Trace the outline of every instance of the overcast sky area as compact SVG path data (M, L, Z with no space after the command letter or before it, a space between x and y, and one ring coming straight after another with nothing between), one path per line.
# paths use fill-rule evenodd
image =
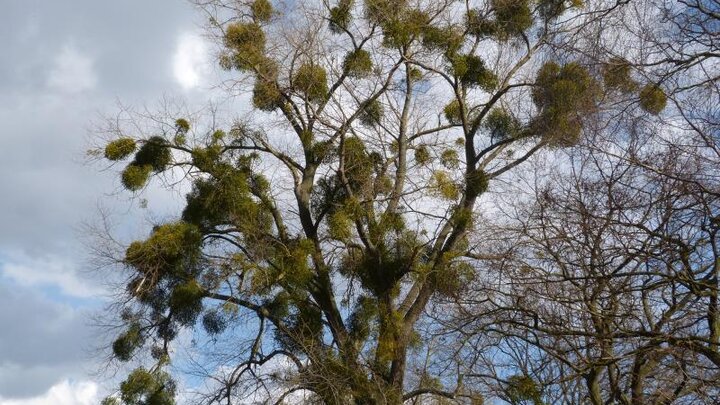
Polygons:
M83 163L90 130L101 114L112 115L118 111L117 102L134 106L151 105L163 97L176 97L194 103L205 103L212 96L208 89L218 71L210 66L209 49L201 39L202 15L184 0L62 1L25 0L4 2L0 20L0 113L2 124L0 139L0 306L0 405L96 404L112 385L109 377L95 374L103 361L95 350L100 339L90 317L100 311L106 301L106 287L97 274L90 271L89 250L81 240L82 224L99 220L99 205L108 209L128 233L138 235L148 210L141 214L127 193L118 193L119 182L112 171L102 171L102 166ZM161 197L150 200L150 211L167 206Z

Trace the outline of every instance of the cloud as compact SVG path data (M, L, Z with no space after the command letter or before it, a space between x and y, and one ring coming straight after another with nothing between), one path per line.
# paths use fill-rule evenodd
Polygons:
M55 58L53 67L50 71L47 78L47 86L65 93L78 93L95 88L97 84L97 78L94 69L94 63L93 59L79 51L72 45L66 44Z
M252 374L244 373L240 379L235 381L237 390L232 399L234 402L246 404L261 404L274 402L284 395L283 404L297 405L307 403L312 396L310 391L301 389L285 395L295 385L286 385L281 381L295 381L297 373L295 364L285 356L276 356L254 369ZM212 377L196 381L190 379L182 381L181 385L187 387L179 399L179 404L189 404L200 403L207 393L221 391L225 388L221 381L228 381L237 377L237 366L228 364L216 366ZM175 356L173 365L188 362L188 368L177 368L183 375L196 377L207 373L208 359L195 358L191 355L188 359ZM257 378L263 379L262 389L257 389ZM211 357L225 350L216 348ZM199 353L192 353L197 357ZM193 368L200 364L200 368Z
M100 402L98 384L90 381L74 381L66 380L52 386L46 393L36 397L24 399L4 399L0 396L0 405L94 405Z
M83 400L93 394L87 375L102 368L102 355L93 349L105 346L106 335L89 325L88 314L99 310L100 301L84 298L92 295L107 282L85 272L87 251L77 242L78 224L95 219L97 200L101 197L120 212L128 211L127 197L114 194L120 182L114 172L80 165L86 145L86 135L98 113L116 113L116 98L128 104L151 103L162 95L181 90L173 74L174 54L177 48L179 66L198 75L195 83L203 83L202 56L197 51L200 38L196 36L177 37L178 32L192 32L197 14L187 3L173 0L104 2L92 0L76 0L70 8L65 1L26 0L4 4L0 19L0 51L0 119L4 124L0 139L0 191L0 304L0 404L96 404L98 398ZM136 224L147 225L134 217L128 226L136 235ZM95 381L104 387L108 383L104 377Z
M96 283L90 282L89 277L78 272L77 265L66 258L56 257L30 257L20 254L16 254L0 263L0 274L14 281L22 286L47 286L56 287L66 296L85 298L97 297L103 292Z
M188 90L197 87L203 83L203 77L208 74L209 66L209 56L206 44L201 37L193 33L185 33L179 36L176 50L173 57L173 71L176 81L180 84L183 89Z
M27 288L20 286L12 286L0 284L0 314L4 327L0 329L0 397L22 398L36 396L47 391L49 387L63 379L85 379L86 372L91 372L97 369L95 362L100 354L97 349L102 344L94 340L100 331L90 326L88 316L89 308L76 308L66 303L57 302L42 294L38 288Z

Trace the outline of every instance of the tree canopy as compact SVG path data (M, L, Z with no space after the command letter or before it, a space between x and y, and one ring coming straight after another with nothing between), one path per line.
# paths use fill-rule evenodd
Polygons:
M696 71L712 67L713 43L699 27L717 31L718 4L681 5L686 15L659 2L554 0L423 1L391 0L282 2L265 0L197 0L218 46L218 64L228 72L227 89L247 102L246 118L160 116L160 130L144 132L118 124L100 155L122 168L119 175L123 188L138 195L155 179L168 175L189 186L183 211L128 246L119 261L128 277L120 307L121 331L110 346L117 361L139 363L105 404L173 404L179 387L169 371L185 332L204 343L196 358L205 388L194 401L209 403L293 403L293 395L303 393L302 402L330 404L481 403L495 397L514 404L571 403L652 403L704 400L719 389L715 379L720 368L717 260L712 261L718 229L714 184L673 166L673 161L696 162L716 146L712 121L702 128L682 102L698 100L696 90L718 95ZM697 139L712 140L679 151L642 131L664 132L659 124L670 107ZM665 17L662 27L637 47L612 40L643 31L618 23L634 12L639 27L652 12ZM555 170L552 185L531 169L540 161ZM700 38L671 55L665 46L693 36ZM672 396L661 397L662 381L674 382L683 381Z

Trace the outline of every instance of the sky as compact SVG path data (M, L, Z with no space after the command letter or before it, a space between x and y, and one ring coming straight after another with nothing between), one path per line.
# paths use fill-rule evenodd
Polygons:
M126 234L140 236L147 215L127 193L120 193L116 172L86 161L85 152L92 142L93 130L102 117L118 113L118 103L134 106L152 105L164 96L202 105L212 96L210 86L217 71L210 63L211 50L202 37L202 15L184 0L134 0L112 1L82 0L13 0L4 2L0 18L0 222L0 405L97 404L114 382L111 376L99 374L104 360L97 349L104 341L92 318L107 305L107 274L94 270L87 238L82 238L84 224L99 222L102 206ZM161 211L172 196L154 195L149 210Z

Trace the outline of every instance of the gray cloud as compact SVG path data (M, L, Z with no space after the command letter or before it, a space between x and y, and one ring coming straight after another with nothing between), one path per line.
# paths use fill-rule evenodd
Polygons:
M116 99L134 105L153 102L163 95L186 94L176 79L173 64L179 40L189 32L196 31L202 22L190 4L175 0L150 1L130 0L109 2L92 0L55 1L27 0L5 3L0 18L0 104L0 253L0 343L0 398L40 395L55 384L68 378L86 379L96 365L85 350L96 344L84 316L86 310L97 308L97 302L89 304L74 297L86 296L99 285L81 270L86 253L77 239L79 223L96 219L98 198L120 210L128 208L128 196L108 197L117 188L118 182L113 173L80 164L87 143L87 133L98 113L113 113L116 109ZM138 223L122 225L136 235L140 232Z
M69 2L51 2L39 0L29 0L21 2L11 2L5 5L0 20L0 35L11 40L4 40L2 47L3 61L0 65L0 89L40 90L44 84L43 76L55 55L67 44L71 44L97 60L98 73L105 93L116 93L120 95L137 94L141 95L171 86L170 61L177 38L181 31L196 28L199 22L198 15L188 3L168 0L152 1L129 0L118 2L101 2L89 0L76 0Z
M7 4L0 16L0 36L6 39L0 45L0 119L4 123L0 140L0 186L3 195L0 199L0 249L12 245L23 248L65 250L68 242L73 239L72 229L95 203L95 198L111 190L108 176L78 164L86 144L87 129L98 112L113 112L116 98L131 103L152 101L164 94L182 90L173 77L172 61L177 41L183 33L196 28L196 14L188 3L168 0L148 2L136 0L117 2L100 2L88 0L57 2L32 0Z
M91 347L93 332L83 311L42 297L30 289L19 288L0 285L0 316L4 326L0 336L0 394L4 397L29 396L45 391L49 386L57 382L61 374L78 377L83 372L83 368L90 356L88 351Z

